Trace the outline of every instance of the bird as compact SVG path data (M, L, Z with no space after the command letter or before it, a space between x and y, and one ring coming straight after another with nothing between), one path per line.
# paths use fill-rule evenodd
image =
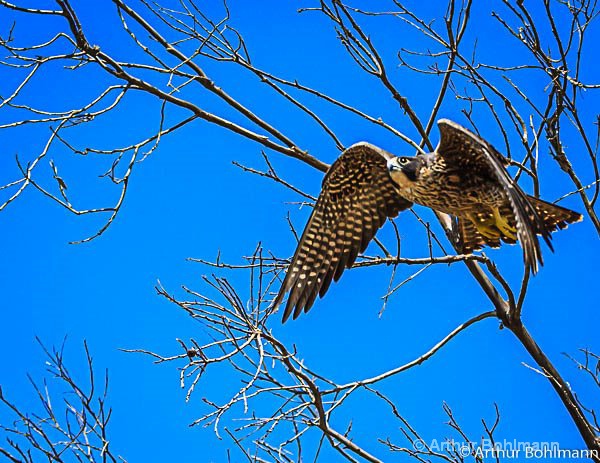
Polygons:
M382 225L415 203L454 216L452 234L457 252L468 254L487 246L499 247L502 242L513 244L519 241L523 249L524 267L535 274L543 263L539 234L553 252L550 233L584 219L581 214L526 194L507 172L508 160L489 143L464 127L448 119L439 119L437 123L441 139L434 151L413 156L397 156L368 142L359 142L345 149L328 170L322 182L322 189L298 244L280 289L273 302L273 307L278 309L289 292L282 318L284 324L292 315L294 320L303 312L308 312L318 296L324 297L332 281L338 281L345 269L351 267Z

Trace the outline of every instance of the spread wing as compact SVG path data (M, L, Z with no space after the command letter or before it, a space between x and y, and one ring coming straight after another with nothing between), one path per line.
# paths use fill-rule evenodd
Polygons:
M399 196L388 173L387 160L394 156L368 143L359 143L345 150L329 169L323 181L322 190L300 240L280 290L274 302L275 308L281 304L286 293L290 292L283 316L283 323L293 314L294 319L311 308L317 295L324 296L332 280L339 280L345 268L351 267L360 252L364 251L376 232L385 222L388 217L393 217L413 204Z
M505 168L507 161L492 145L466 129L455 123L446 119L442 119L438 121L441 137L436 153L444 158L449 169L456 169L471 175L475 175L485 180L498 183L504 192L515 218L518 238L523 248L525 265L535 273L538 263L543 264L540 245L537 235L541 235L551 249L550 232L544 222L530 202L525 194L508 173Z

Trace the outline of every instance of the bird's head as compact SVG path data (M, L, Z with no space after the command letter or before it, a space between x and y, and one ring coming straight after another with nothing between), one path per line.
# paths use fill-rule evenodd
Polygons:
M405 156L392 157L387 162L387 166L393 181L402 186L408 182L416 182L422 169L427 162L420 156L409 157Z

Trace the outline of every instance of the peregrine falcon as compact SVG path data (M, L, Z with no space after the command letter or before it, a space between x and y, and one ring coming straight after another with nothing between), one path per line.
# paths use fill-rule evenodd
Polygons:
M398 157L369 143L361 142L346 149L329 169L323 181L322 190L300 240L274 304L278 308L286 293L290 292L283 316L284 323L292 314L294 319L311 308L318 294L321 298L326 293L332 280L337 281L345 269L352 266L360 252L364 251L376 232L386 221L416 203L455 217L456 248L463 253L470 253L485 246L499 247L501 242L522 244L525 267L537 272L538 263L543 264L538 234L552 250L550 233L582 219L580 214L525 194L504 168L508 162L494 147L470 131L447 119L442 119L437 122L442 139L433 153Z

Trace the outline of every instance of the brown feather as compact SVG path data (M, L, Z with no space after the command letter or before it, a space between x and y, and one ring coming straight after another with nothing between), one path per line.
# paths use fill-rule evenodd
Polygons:
M274 304L275 308L280 305L288 291L289 295L283 315L284 322L292 315L295 320L303 311L308 311L318 295L322 297L326 292L332 280L338 281L345 269L352 266L360 252L364 251L375 234L388 217L393 217L413 204L399 196L389 176L386 162L392 155L372 145L361 143L346 149L329 169L323 181L322 190L300 240Z
M571 223L579 222L583 220L583 216L579 213L555 204L550 203L535 197L528 196L529 201L543 221L546 227L549 231L553 231L566 228Z

